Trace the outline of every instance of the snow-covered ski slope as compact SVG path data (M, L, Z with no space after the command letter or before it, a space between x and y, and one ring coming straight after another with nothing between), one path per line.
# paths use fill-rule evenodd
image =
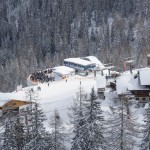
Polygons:
M25 91L32 88L37 91L37 87L39 86L41 87L41 91L38 91L39 95L39 102L47 118L49 118L53 112L54 109L58 109L59 113L60 112L62 119L63 117L64 122L68 123L69 119L68 118L68 109L71 105L73 101L73 98L75 98L77 92L79 91L80 83L81 81L81 85L85 91L85 92L90 93L92 87L94 87L96 91L96 81L94 77L89 77L73 76L75 77L68 78L67 81L65 80L50 82L49 85L46 83L35 86L23 88L22 91L18 91L18 92L15 91L11 93L0 93L0 105L4 103L4 100L16 99L21 100L25 100Z
M68 124L69 123L69 119L68 115L69 111L68 108L73 104L73 100L76 96L76 94L79 90L80 86L80 81L82 87L86 93L90 93L92 87L94 87L96 91L97 89L96 80L93 75L87 76L88 77L83 77L76 75L76 76L68 78L66 83L66 80L62 80L58 81L50 82L49 87L47 83L41 84L36 85L38 86L33 86L24 88L20 91L17 92L15 91L11 93L0 93L0 107L6 101L12 99L22 100L26 100L25 97L25 91L32 88L36 92L39 85L41 87L41 91L38 91L39 95L39 102L48 120L52 114L55 108L59 111L64 123ZM114 106L115 107L113 100L116 96L115 92L113 93L108 90L108 92L106 89L106 99L102 101L102 110L104 110L105 117L107 116L107 112L111 112L110 107L110 106ZM134 109L135 114L137 117L139 123L143 120L143 108L131 108ZM47 120L45 126L47 126L48 121Z

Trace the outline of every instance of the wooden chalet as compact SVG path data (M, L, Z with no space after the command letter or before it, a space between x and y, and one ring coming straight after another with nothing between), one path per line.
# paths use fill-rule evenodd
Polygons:
M134 96L134 99L139 101L141 103L145 103L150 101L150 68L141 68L143 69L134 70L134 72L133 73L125 74L121 76L118 78L117 79L116 87L117 91L117 93L118 95L125 94Z
M6 101L7 102L3 104L0 108L1 111L2 109L2 114L4 114L9 111L14 111L19 112L19 107L22 106L27 105L32 103L28 101L17 100L13 99L12 100Z

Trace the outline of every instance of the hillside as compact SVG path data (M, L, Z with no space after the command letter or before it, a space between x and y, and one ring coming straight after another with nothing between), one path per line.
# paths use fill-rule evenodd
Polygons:
M62 64L62 60L67 57L95 55L104 63L112 62L115 64L121 63L118 67L122 68L122 58L130 56L135 56L137 66L141 65L145 66L146 62L146 55L149 51L150 43L149 41L150 37L150 18L149 20L150 12L150 2L146 0L138 1L140 0L128 0L124 1L118 0L76 0L78 1L70 0L25 0L27 1L21 0L1 0L0 3L0 75L0 91L13 91L16 85L21 83L26 86L26 79L29 74L35 70L54 66Z

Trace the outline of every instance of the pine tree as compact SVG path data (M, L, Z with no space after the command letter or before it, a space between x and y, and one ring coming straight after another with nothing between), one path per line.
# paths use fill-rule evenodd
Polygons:
M83 104L87 98L87 94L85 94L80 84L80 88L78 93L77 91L76 98L74 100L74 104L71 106L69 115L71 124L73 125L73 134L72 145L71 149L74 150L82 150L84 146L83 147L84 143L83 141L84 133L84 126L86 122L85 120L84 111L84 104Z
M9 149L18 150L22 150L24 146L25 138L24 134L23 125L20 121L19 118L19 114L18 116L17 112L10 111L6 114L5 115L5 130L3 136L4 134L3 143L3 149L6 150L11 150Z
M10 113L5 123L4 139L3 144L3 149L5 150L14 149L12 150L17 150L17 144L15 138L16 138L15 135L14 126L12 118L10 120Z
M46 136L47 134L43 123L46 119L45 116L42 111L42 110L37 102L34 102L33 106L32 107L32 121L31 128L32 128L31 130L32 134L30 143L26 145L28 146L27 147L31 150L31 149L36 150L41 150L46 149L48 145L48 141L44 139L46 139Z
M53 115L51 116L49 124L51 129L52 129L51 136L51 144L49 148L51 150L65 150L66 148L64 144L66 136L66 134L64 132L65 129L63 125L63 122L58 111L56 110L55 110Z
M133 114L131 110L129 110L129 108L127 104L126 98L124 95L119 98L119 102L120 104L118 108L114 109L114 113L113 114L109 114L111 115L107 121L106 124L107 133L105 139L106 137L107 146L107 150L108 148L111 150L132 150L135 145L136 147L136 139L138 136L138 127L136 123L136 119Z
M146 108L144 116L144 121L145 123L143 133L144 135L141 146L141 150L150 150L150 103L148 103L148 108Z
M84 126L84 135L83 139L85 146L83 149L86 150L95 150L104 149L104 145L105 143L103 134L104 130L103 123L104 125L104 118L102 114L103 113L101 109L101 104L97 99L97 97L94 89L93 87L90 94L90 98L86 101L85 106L85 112L84 116L86 117L86 124Z
M27 89L29 90L25 91L25 94L26 100L30 101L32 103L21 112L25 119L25 124L24 128L26 141L26 144L30 142L33 138L33 134L32 129L33 129L32 116L32 111L33 113L32 109L34 102L37 101L38 97L38 93L36 92L32 89Z
M38 103L38 93L35 91L28 91L27 94L27 98L29 95L29 98L32 103L32 104L28 109L28 113L29 111L28 117L26 114L26 120L28 123L25 130L26 130L26 137L27 141L26 142L25 149L34 150L47 150L48 148L49 139L48 137L49 135L45 129L43 122L47 119L46 118L43 112ZM28 138L30 139L27 139Z
M25 139L24 126L22 122L21 124L20 117L22 117L18 114L16 119L14 128L15 132L16 141L17 145L17 149L20 150L22 150L25 144Z
M1 117L0 118L0 132L1 130L0 135L0 149L2 149L3 145L4 135L3 137L4 133L4 129L5 125L4 127L5 123L5 117L3 116Z

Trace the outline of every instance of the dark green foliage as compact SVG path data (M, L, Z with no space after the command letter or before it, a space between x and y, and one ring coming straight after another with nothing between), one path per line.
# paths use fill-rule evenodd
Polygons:
M38 68L45 68L45 66L51 67L58 64L62 64L62 60L67 57L83 56L88 55L95 55L104 63L112 62L117 65L121 60L122 56L128 57L134 54L138 65L139 64L146 65L146 56L145 54L149 52L149 42L148 40L150 36L149 28L150 2L146 0L141 1L137 0L128 0L124 1L120 0L87 0L85 1L81 0L77 1L69 0L62 1L62 0L40 0L28 0L24 1L14 0L11 1L7 0L1 0L0 3L0 70L1 68L0 77L0 91L13 90L18 83L19 82L26 86L26 79L29 74ZM141 62L139 62L139 55L141 58ZM132 23L132 28L129 27ZM110 58L109 55L113 55ZM140 54L144 52L144 54Z

